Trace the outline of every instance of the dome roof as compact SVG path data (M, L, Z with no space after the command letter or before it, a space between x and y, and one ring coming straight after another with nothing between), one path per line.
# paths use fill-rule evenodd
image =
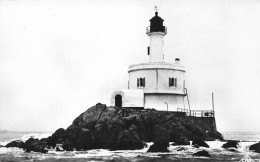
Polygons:
M158 12L156 10L155 15L155 16L148 21L151 21L156 22L156 21L160 22L165 21L160 17L158 16Z

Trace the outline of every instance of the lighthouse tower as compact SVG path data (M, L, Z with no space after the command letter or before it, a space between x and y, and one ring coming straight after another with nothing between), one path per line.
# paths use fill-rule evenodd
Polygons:
M167 28L163 24L164 20L158 16L158 12L156 10L155 16L150 19L150 26L146 28L146 33L150 39L150 45L148 48L149 61L147 63L135 64L130 66L128 71L129 75L128 88L127 90L121 90L114 92L111 98L111 104L120 107L143 108L153 108L158 110L171 111L175 111L179 108L184 108L184 97L186 96L185 89L185 82L184 75L185 71L184 67L180 63L180 59L176 58L174 63L166 62L165 63L163 47L164 43L163 37L167 34Z
M149 62L164 62L163 45L164 43L163 38L166 34L167 31L165 26L163 26L163 21L164 21L160 16L159 18L158 13L156 10L155 15L151 20L150 18L150 26L146 28L146 33L150 38L150 47L148 47L148 53L150 56Z

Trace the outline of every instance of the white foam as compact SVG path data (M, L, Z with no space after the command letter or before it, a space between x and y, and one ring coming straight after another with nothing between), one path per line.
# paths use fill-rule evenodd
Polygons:
M222 145L226 143L227 142L224 142L216 140L217 141L207 141L205 142L209 145L210 149L221 150L219 151L224 151L227 149L222 148ZM238 142L238 144L239 144L237 149L236 150L242 153L244 152L248 152L248 150L249 152L248 147L251 145L257 142L253 142L247 141L249 142Z
M0 145L3 146L4 146L10 142L0 142Z
M32 137L32 138L36 138L40 139L49 137L51 134L52 133L32 133L25 135L20 138L19 140L25 141Z
M4 146L11 142L16 140L20 140L24 142L30 138L31 138L31 137L40 139L49 137L51 134L52 133L29 133L25 135L24 135L21 137L17 138L13 138L6 141L0 141L0 145L3 146Z
M226 149L222 148L222 145L227 142L215 141L205 141L211 147L209 148L204 147L196 148L189 145L183 146L174 146L170 144L169 148L168 148L170 152L164 153L147 153L148 148L154 143L147 143L147 147L137 150L120 150L112 151L105 149L97 149L85 151L68 151L60 152L51 150L47 154L35 153L24 153L22 149L14 148L0 148L0 153L10 153L16 156L26 156L37 157L38 159L53 158L57 159L62 158L84 158L88 159L95 158L100 158L103 160L111 160L117 158L126 158L131 159L141 157L147 157L151 158L156 157L161 157L161 155L168 155L170 154L172 158L192 158L194 153L202 150L206 150L211 155L215 158L221 158L224 156L230 158L232 158L247 154L256 156L258 154L252 152L247 149L247 147L257 142L240 142L238 147L235 152L229 151ZM181 147L185 149L181 151L176 151ZM31 136L28 135L22 138L26 139ZM36 138L36 136L33 137Z

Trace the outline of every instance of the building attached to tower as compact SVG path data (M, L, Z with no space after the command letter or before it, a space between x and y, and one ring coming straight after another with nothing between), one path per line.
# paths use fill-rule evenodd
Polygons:
M126 107L139 109L140 108L153 108L157 110L163 110L176 111L178 107L184 109L184 98L186 95L185 84L185 80L184 75L185 71L184 67L180 64L180 60L176 58L174 63L165 62L164 57L163 48L164 42L163 38L167 33L167 28L163 24L163 19L158 16L158 12L155 12L155 16L150 20L150 26L146 28L146 33L150 38L150 47L148 47L149 62L145 63L131 65L128 70L129 76L128 85L128 89L115 91L111 97L111 105L119 107Z

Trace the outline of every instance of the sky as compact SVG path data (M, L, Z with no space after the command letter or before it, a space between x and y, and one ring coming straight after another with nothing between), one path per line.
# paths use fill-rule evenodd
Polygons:
M110 105L110 98L114 90L127 88L129 65L149 61L146 50L149 43L149 38L146 34L146 28L149 24L149 19L154 16L154 5L158 6L160 15L163 19L168 32L164 39L164 53L166 62L174 62L175 58L179 57L186 70L185 77L191 108L197 110L212 110L211 93L214 92L217 130L221 132L232 131L247 131L260 132L260 71L260 0L210 0L128 0L66 0L62 1L38 0L0 0L0 129L22 131L48 131L52 132L61 127L67 128L77 116L92 106L99 102Z

